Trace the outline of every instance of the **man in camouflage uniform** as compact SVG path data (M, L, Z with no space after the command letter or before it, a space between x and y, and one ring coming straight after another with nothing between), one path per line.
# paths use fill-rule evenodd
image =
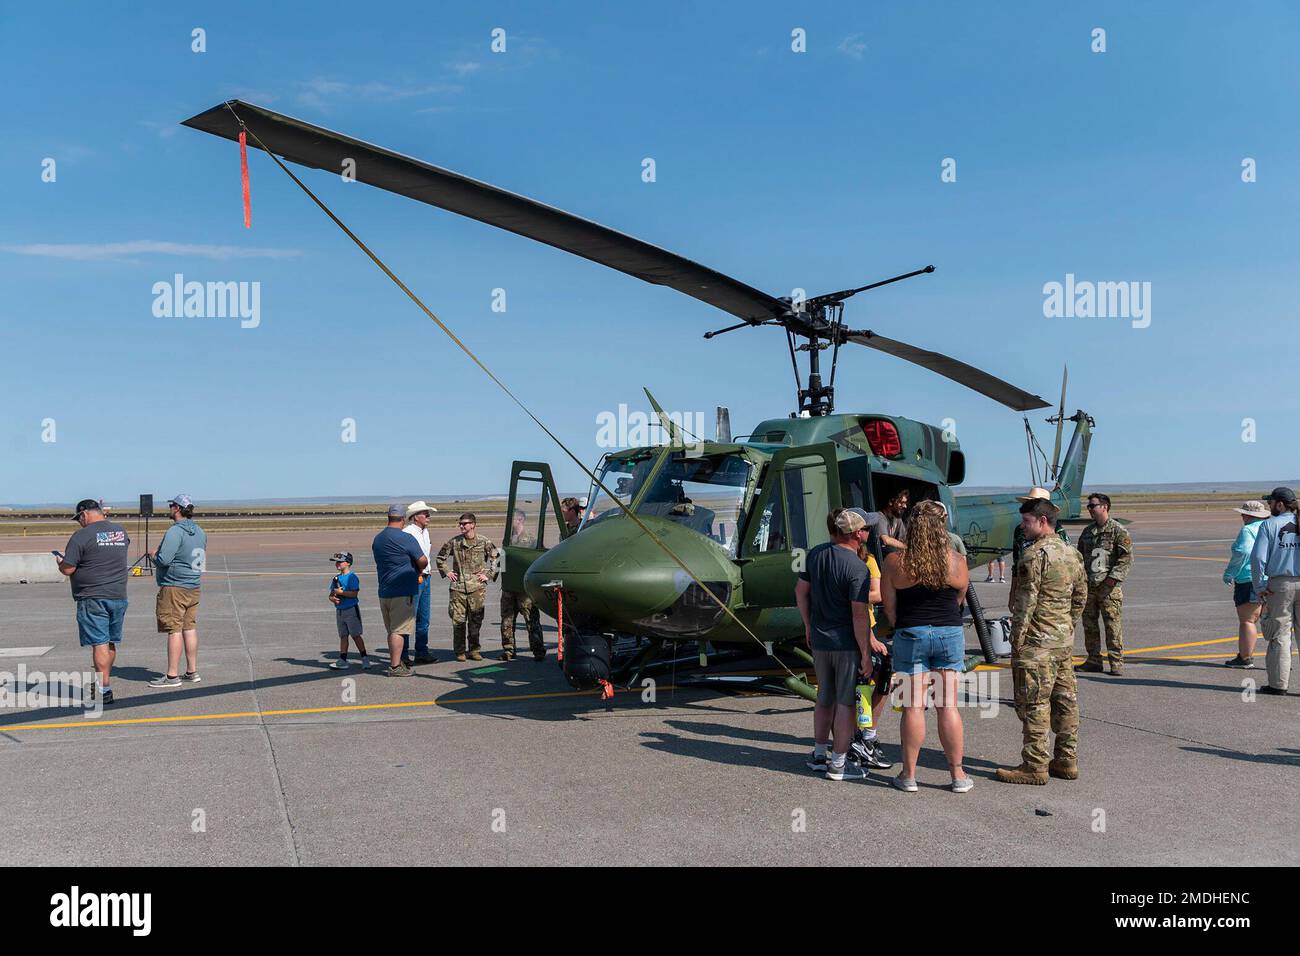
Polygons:
M996 778L1007 783L1044 785L1050 776L1077 780L1078 703L1075 676L1071 666L1075 626L1087 600L1087 582L1080 556L1053 533L1058 507L1046 500L1031 500L1021 505L1021 523L1030 542L1017 569L1020 580L1013 608L1011 664L1016 711L1023 724L1023 746L1021 764L1015 768L997 768ZM1055 754L1049 761L1048 728L1055 734Z
M1104 626L1111 675L1120 675L1123 668L1122 611L1123 594L1120 584L1129 571L1133 556L1131 539L1125 528L1109 516L1110 500L1107 495L1095 493L1089 496L1087 506L1093 521L1080 535L1078 547L1082 557L1089 584L1087 603L1083 615L1084 641L1087 658L1077 670L1099 673L1103 671L1099 617Z
M1017 568L1023 554L1029 543L1022 525L1018 523L1013 532L1013 546L1011 556L1012 560L1011 564L1012 570L1008 602L1008 608L1013 608L1017 585ZM1034 487L1025 496L1016 496L1019 502L1024 503L1035 500L1042 500L1051 501L1051 493L1043 487ZM1058 537L1068 545L1070 541L1067 532L1057 523L1055 531Z
M465 512L459 519L460 533L442 546L435 560L439 574L450 581L449 614L453 623L454 649L457 661L473 660L481 661L480 632L484 616L484 599L488 580L495 580L499 572L498 550L492 542L476 535L476 515Z
M544 661L546 652L541 630L539 610L525 593L508 591L503 588L500 601L502 649L504 661L510 661L516 658L514 636L516 615L522 615L529 638L530 649L536 661ZM512 515L512 524L508 542L510 546L528 549L536 549L536 538L526 530L526 514L517 508Z

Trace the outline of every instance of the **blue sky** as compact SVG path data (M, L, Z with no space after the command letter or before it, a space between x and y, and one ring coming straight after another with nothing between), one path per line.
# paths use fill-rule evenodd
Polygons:
M847 322L959 357L1054 401L1067 360L1071 402L1098 419L1088 479L1106 483L1284 479L1300 474L1296 433L1297 200L1300 13L1289 3L914 3L895 5L745 3L389 5L375 18L355 4L314 4L310 16L232 1L198 15L168 4L135 4L125 12L87 6L70 19L29 4L3 10L0 64L12 102L0 158L0 272L8 390L0 423L0 502L38 502L188 491L197 499L503 491L511 458L552 460L565 487L584 485L574 466L260 154L251 154L253 229L242 228L237 146L178 126L181 119L235 96L446 166L647 239L778 295L839 289L934 263L938 272L852 300ZM643 384L670 410L706 413L728 404L737 434L793 408L792 373L779 330L743 330L705 343L702 333L734 321L703 304L518 237L319 171L306 180L586 462L598 459L596 416L623 403L644 409ZM973 485L1022 483L1028 475L1019 415L928 372L862 348L842 353L837 409L955 420ZM151 286L180 272L189 280L260 282L261 325L244 330L235 319L155 318ZM1139 329L1126 319L1045 318L1043 284L1078 280L1151 282L1151 326ZM941 161L957 160L957 182L940 182ZM494 27L506 30L506 53L489 52ZM357 442L340 441L342 419L357 421ZM807 53L791 52L792 29L806 30ZM507 312L490 310L495 287L507 289ZM193 28L206 29L206 53L191 52ZM1257 182L1241 182L1244 158L1256 160ZM57 181L41 182L44 158L56 159ZM657 182L641 181L643 158L655 159ZM1106 53L1091 52L1095 27L1106 29ZM1242 441L1244 418L1255 420L1256 441ZM44 420L54 419L56 442L42 441Z

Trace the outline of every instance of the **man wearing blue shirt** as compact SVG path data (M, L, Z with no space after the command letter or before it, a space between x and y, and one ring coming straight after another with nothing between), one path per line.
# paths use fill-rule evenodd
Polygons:
M1300 534L1297 527L1297 499L1293 489L1278 486L1266 499L1272 516L1261 523L1251 557L1252 582L1257 595L1264 601L1268 611L1263 630L1267 645L1266 660L1268 684L1258 689L1260 694L1281 696L1286 694L1289 682L1292 635L1293 626L1300 617Z
M390 651L390 665L387 676L404 677L412 673L411 667L400 659L404 644L415 629L416 605L420 574L427 568L428 560L416 539L403 531L406 508L399 503L389 506L387 526L373 539L372 549L378 576L378 594Z

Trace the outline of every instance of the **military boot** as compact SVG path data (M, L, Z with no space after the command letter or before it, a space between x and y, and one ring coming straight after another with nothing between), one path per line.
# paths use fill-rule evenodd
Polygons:
M1058 759L1054 759L1049 762L1048 772L1051 777L1068 780L1077 780L1079 775L1077 762Z
M1044 785L1048 782L1048 772L1033 770L1022 764L1015 768L998 768L995 773L996 778L1003 782L1015 784Z
M1105 672L1102 663L1085 661L1084 663L1075 666L1075 672L1100 673Z

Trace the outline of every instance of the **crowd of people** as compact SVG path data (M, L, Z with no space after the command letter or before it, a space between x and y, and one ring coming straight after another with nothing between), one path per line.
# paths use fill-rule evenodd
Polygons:
M903 792L915 792L927 701L932 701L954 793L968 792L974 783L963 767L963 727L958 702L958 676L965 667L962 607L970 580L964 546L941 501L910 502L902 491L880 512L838 508L826 520L831 540L810 550L794 591L818 681L810 768L834 780L857 779L895 765L885 755L876 729L894 687L902 698L900 729L901 770L891 782ZM1043 785L1050 777L1077 780L1078 707L1075 672L1123 673L1122 584L1133 563L1132 539L1110 512L1110 497L1096 492L1086 499L1090 522L1072 547L1049 491L1036 487L1021 497L1012 551L1010 661L1015 707L1024 731L1020 763L997 770L995 778L1010 783ZM448 582L455 660L482 660L480 638L488 583L498 577L502 563L496 544L478 534L475 514L463 513L456 534L433 555L428 530L434 507L420 501L388 508L386 525L371 542L391 677L409 676L414 666L436 661L428 643L431 570ZM1239 627L1238 651L1226 666L1251 669L1261 624L1266 647L1267 682L1258 693L1284 696L1290 683L1292 630L1300 614L1300 543L1295 492L1282 486L1235 509L1243 521L1222 578L1232 589ZM78 529L55 559L71 584L80 643L90 649L103 705L113 704L112 673L128 604L129 536L94 499L84 499L75 507ZM197 618L208 543L188 494L167 501L172 524L149 557L155 569L157 630L166 636L166 669L148 685L159 689L199 683ZM336 552L327 597L335 609L339 655L329 666L344 670L354 645L362 668L370 667L360 610L361 586L349 552ZM514 661L516 619L522 617L535 661L546 658L538 611L526 595L503 590L500 605L503 661ZM570 533L580 525L585 502L567 497L561 504ZM524 514L512 514L511 542L528 548ZM1075 627L1083 622L1085 660L1072 665Z
M925 708L932 702L954 793L968 792L974 784L963 768L963 730L956 685L965 664L961 606L970 581L968 565L941 501L923 501L911 508L894 498L887 513L842 507L827 517L831 540L810 550L796 585L796 596L817 678L813 751L807 766L833 780L863 778L870 769L890 769L875 729L892 690L901 698L901 769L891 784L904 792L917 792L916 765L925 730ZM1013 698L1024 736L1019 764L996 769L995 779L1012 784L1045 785L1051 777L1072 781L1079 777L1077 672L1123 674L1123 582L1133 565L1133 545L1125 526L1110 515L1111 499L1101 492L1087 496L1088 523L1072 547L1047 488L1035 488L1018 498L1020 519L1014 535L1009 610ZM1292 627L1300 615L1300 540L1295 493L1281 486L1263 500L1248 501L1235 510L1243 519L1223 581L1233 586L1240 628L1238 653L1226 666L1250 669L1262 611L1269 682L1258 691L1269 696L1287 693ZM859 720L871 729L855 732L855 712L862 712L863 685L870 687L870 715ZM1085 660L1073 665L1075 629L1083 623ZM875 535L884 554L883 567L877 567L870 543ZM884 612L879 622L871 611L878 603Z

